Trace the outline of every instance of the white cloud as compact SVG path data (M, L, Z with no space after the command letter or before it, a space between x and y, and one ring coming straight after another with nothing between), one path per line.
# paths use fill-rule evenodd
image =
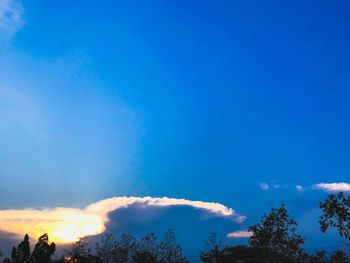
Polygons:
M249 238L251 237L253 233L249 231L237 231L229 233L227 235L228 238Z
M244 221L245 217L236 213L233 209L218 203L215 203L163 197L164 198L142 197L113 197L88 205L85 209L65 208L60 207L58 208L38 210L34 209L14 210L0 210L0 230L13 233L21 236L25 233L37 237L43 233L48 233L51 240L60 243L67 243L76 241L79 237L84 236L99 234L105 230L105 226L109 219L107 213L128 207L135 204L147 207L152 206L160 207L173 206L189 206L197 209L201 209L214 215L231 218L238 222Z
M13 36L23 25L24 24L23 19L23 7L20 1L12 0L0 0L0 37L2 36L9 37Z
M268 184L264 182L260 184L260 188L265 191L269 189L270 188Z
M238 221L244 220L245 218L236 214L234 210L223 205L219 203L185 200L187 199L180 199L164 197L160 198L148 197L115 197L107 199L91 204L85 210L88 212L97 213L101 213L101 212L105 214L114 210L127 207L134 204L139 204L149 206L173 206L177 205L190 206L195 208L207 210L209 212L218 215L218 216L233 217Z
M305 190L305 188L304 187L300 185L296 185L295 188L296 190L300 192Z
M350 192L350 183L340 182L338 183L319 183L315 185L314 186L315 189L319 189L324 190L328 192L339 192L341 191L346 192Z

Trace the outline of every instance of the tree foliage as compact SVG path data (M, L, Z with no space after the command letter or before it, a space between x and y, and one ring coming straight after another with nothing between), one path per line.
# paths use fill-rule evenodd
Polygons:
M136 245L137 245L135 237L132 236L127 234L123 234L120 239L120 240L117 241L116 246L114 252L114 262L121 263L133 263L133 257L135 253L136 249Z
M213 263L224 262L223 259L223 253L221 241L219 241L217 240L217 236L215 233L211 233L205 243L208 249L208 251L203 252L200 254L200 258L201 262L206 263Z
M162 263L186 263L189 261L184 257L181 246L177 244L176 237L173 230L169 229L165 234L163 240L160 244L160 258L159 262Z
M84 237L80 237L78 241L76 242L68 249L66 251L67 256L74 259L80 260L89 256L90 254L90 248L88 243Z
M40 237L39 237L38 241L35 246L31 256L31 261L33 262L40 263L44 263L49 262L50 259L56 248L55 243L53 243L49 244L49 238L47 234L45 234Z
M325 201L320 203L320 207L322 211L322 214L319 221L321 231L326 232L329 227L333 227L337 229L340 236L345 238L350 246L350 196L346 196L342 191L337 194L333 194L329 195Z
M189 261L183 255L181 246L177 244L174 232L170 229L166 233L160 245L157 241L157 236L153 233L146 235L138 242L135 237L125 234L121 236L119 240L115 240L111 234L107 234L103 235L100 242L96 244L96 255L101 263L186 263Z
M137 248L134 257L134 261L138 263L155 263L159 262L160 253L160 249L158 244L156 235L153 233L151 233L142 238L141 242L137 245Z
M29 236L26 234L23 239L17 247L13 247L11 255L11 263L47 263L50 261L51 257L54 253L56 248L55 243L49 243L49 238L47 234L42 235L38 240L38 241L34 247L33 251L31 254L30 249ZM8 258L4 260L10 261Z
M328 262L326 258L326 253L323 249L322 251L317 251L309 256L309 262L312 263L324 263Z
M284 205L282 205L278 208L273 208L269 214L263 217L261 223L259 223L249 227L249 231L251 231L253 235L249 240L250 245L255 248L259 248L263 249L267 251L272 251L282 255L291 262L296 262L302 258L304 253L301 247L304 242L304 240L300 235L296 234L296 230L297 222L289 217L288 211ZM268 259L270 257L267 255Z
M113 253L116 247L116 241L113 236L113 235L109 233L104 233L106 234L103 234L99 243L96 243L96 249L95 247L96 255L101 263L109 263L113 262Z
M337 250L333 252L331 256L330 261L332 263L348 263L350 262L350 258L347 256L345 252L340 250Z
M19 263L26 263L30 261L30 247L29 238L28 234L25 234L24 238L17 247L17 249L14 247L13 247L11 255L12 262Z

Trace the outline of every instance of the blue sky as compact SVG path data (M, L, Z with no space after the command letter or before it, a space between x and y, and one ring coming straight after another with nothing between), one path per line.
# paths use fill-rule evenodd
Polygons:
M318 202L325 197L325 191L315 189L318 183L350 183L350 88L350 25L348 1L285 1L281 2L241 1L52 1L26 1L0 0L0 189L1 209L20 209L64 206L82 208L93 202L114 196L162 196L221 203L248 217L243 226L232 224L232 230L245 228L273 206L286 202L295 218L302 221L303 234L309 237L311 247L329 244L320 244L316 223ZM224 233L229 229L215 230Z

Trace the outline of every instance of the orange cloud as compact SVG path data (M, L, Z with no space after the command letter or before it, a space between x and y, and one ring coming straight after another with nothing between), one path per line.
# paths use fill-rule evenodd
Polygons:
M67 243L76 241L79 237L101 233L105 229L103 220L99 215L87 213L79 209L63 208L57 208L55 209L35 210L31 209L19 210L0 210L0 230L20 235L27 233L31 236L37 237L44 233L50 233L50 239L58 243Z

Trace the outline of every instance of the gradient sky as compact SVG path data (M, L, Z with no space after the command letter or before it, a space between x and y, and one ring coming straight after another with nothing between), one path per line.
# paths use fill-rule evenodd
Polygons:
M113 196L163 196L221 203L248 217L243 226L214 226L213 221L205 227L199 224L198 230L225 232L229 229L245 229L273 206L286 203L293 217L301 222L302 235L307 236L309 247L327 246L336 239L331 235L321 240L316 223L318 203L327 195L316 183L350 183L350 1L215 1L211 0L107 1L30 1L0 0L0 209L15 209L53 207L57 206L82 208L91 203ZM174 223L172 211L162 214L165 221ZM131 220L126 216L119 216L125 225ZM140 228L124 228L138 232Z

